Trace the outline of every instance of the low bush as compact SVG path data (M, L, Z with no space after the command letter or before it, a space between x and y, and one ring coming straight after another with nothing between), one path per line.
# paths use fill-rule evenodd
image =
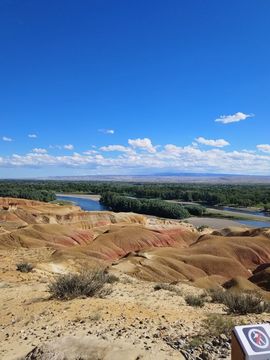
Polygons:
M187 295L185 298L186 303L190 306L199 307L203 307L203 306L205 302L204 298L201 296L191 295Z
M200 232L204 231L204 230L209 228L209 226L204 224L202 225L197 227L197 230Z
M269 301L265 301L260 294L246 293L239 294L233 293L228 293L224 299L224 304L226 307L227 313L232 314L236 314L243 315L251 313L255 313L257 314L270 311L270 305Z
M182 295L182 291L180 289L173 285L165 283L157 283L159 284L155 284L154 289L156 291L162 290L166 290L171 292L175 292L178 295Z
M112 274L108 274L107 272L107 283L114 284L112 283L119 282L119 279L116 275Z
M78 274L66 274L58 276L49 286L49 291L53 298L64 300L77 298L78 297L102 297L109 292L104 289L104 285L110 281L110 275L104 270L97 269L99 270L92 270L84 271Z
M211 297L211 301L214 303L224 304L226 300L227 294L227 292L225 290L221 289L213 288L215 289L211 289L207 290L207 294Z
M227 313L230 314L234 314L243 315L251 313L255 313L257 314L270 311L270 302L263 299L262 295L258 293L245 292L241 293L235 293L227 291L219 290L209 290L209 294L213 302L223 304L225 305Z
M16 265L16 270L23 273L27 273L32 271L33 269L33 265L29 263L25 262L21 262Z

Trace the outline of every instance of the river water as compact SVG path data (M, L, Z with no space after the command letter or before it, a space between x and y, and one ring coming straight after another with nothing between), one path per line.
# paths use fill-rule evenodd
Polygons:
M76 205L80 206L81 208L82 209L86 211L105 211L106 209L106 207L100 204L100 202L95 200L83 198L78 197L74 196L57 195L57 199L59 200L68 201L73 203Z

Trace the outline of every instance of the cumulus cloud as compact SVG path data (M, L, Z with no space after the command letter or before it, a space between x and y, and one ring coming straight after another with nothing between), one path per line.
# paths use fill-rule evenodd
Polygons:
M147 141L144 139L130 139L128 146L120 145L110 145L97 149L93 149L80 153L76 152L59 155L52 155L46 152L46 149L38 148L32 150L32 152L24 154L16 154L0 157L0 167L29 167L34 168L47 167L84 169L85 171L103 173L122 173L139 172L144 173L145 170L154 172L159 171L173 171L225 173L246 174L270 174L270 153L265 153L252 152L247 150L235 151L226 151L222 148L215 147L211 148L202 148L193 144L185 146L179 146L175 144L167 144L163 146L154 146L151 140ZM263 148L258 144L258 149L268 150L270 146L266 144L262 144ZM117 151L114 155L110 151ZM130 149L130 151L122 151L125 149Z
M43 148L35 148L31 150L33 151L31 152L39 154L43 154L47 153L47 150Z
M259 144L258 146L257 144L257 149L265 153L270 153L270 144Z
M99 129L98 131L104 134L106 134L113 135L115 132L115 130L111 129Z
M9 137L5 136L4 137L3 135L2 140L6 142L10 142L14 140L13 139Z
M37 138L37 135L35 134L28 134L28 137L31 138Z
M139 148L147 151L150 153L156 153L156 149L152 144L151 140L148 138L144 138L142 139L139 138L135 139L129 139L128 141L129 145L130 145L134 148Z
M120 152L130 152L131 150L130 148L122 145L107 145L109 146L104 146L100 147L101 152L102 151L109 152L115 152L113 151Z
M244 120L248 119L246 118L254 117L254 114L247 114L240 112L238 112L232 115L223 115L216 119L215 118L215 122L220 122L224 124L227 124L237 122Z
M198 143L208 146L217 147L221 147L219 148L230 145L231 144L227 141L223 139L217 139L215 140L211 139L207 139L203 137L199 137L195 139Z
M64 145L63 148L66 150L73 150L74 149L74 145L70 144L66 144L68 145Z

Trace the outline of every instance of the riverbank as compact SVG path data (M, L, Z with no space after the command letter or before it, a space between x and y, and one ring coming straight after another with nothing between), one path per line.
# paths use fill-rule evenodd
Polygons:
M210 207L205 206L206 212L204 216L204 217L211 218L213 217L219 219L233 220L248 221L254 221L265 222L269 223L270 221L270 217L264 215L252 214L252 212L251 208L244 208L238 209L233 207L231 208L228 207L226 210L218 208ZM200 205L200 204L193 202L183 202L175 200L168 200L168 202L175 203L177 203L181 205Z
M262 221L269 222L270 218L266 216L262 215L257 215L245 213L240 211L238 213L235 209L234 211L218 209L210 208L205 208L207 209L206 216L208 215L213 216L218 216L229 219L236 220L243 220Z

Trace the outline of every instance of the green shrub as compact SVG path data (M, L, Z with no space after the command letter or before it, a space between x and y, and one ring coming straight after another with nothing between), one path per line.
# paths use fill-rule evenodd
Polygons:
M260 294L254 293L244 293L240 294L232 293L226 293L226 295L223 302L226 307L227 313L232 314L236 314L243 315L251 313L255 313L257 314L270 311L270 305L269 301L265 301Z
M205 302L204 298L201 296L191 295L187 295L185 298L186 303L190 306L199 307L203 307L203 306Z
M104 270L97 269L99 270L92 270L84 271L78 274L66 274L58 276L49 286L49 291L53 298L64 300L69 299L73 299L79 297L92 297L96 296L101 297L105 295L104 285L108 282L110 277L108 273Z
M225 304L227 296L227 292L226 291L222 289L218 289L214 288L215 289L211 289L207 290L208 295L210 296L213 303Z
M33 269L33 268L32 264L25 262L20 262L22 263L18 263L16 266L16 270L21 272L23 273L27 273L32 271Z
M263 299L262 295L258 293L245 292L241 293L236 293L217 289L208 290L209 295L211 296L212 302L217 303L224 304L228 314L236 314L243 315L251 313L256 313L258 314L264 312L270 312L270 302Z
M195 216L202 216L206 211L206 210L203 206L194 204L189 204L191 205L184 205L184 208L188 211L190 215Z

